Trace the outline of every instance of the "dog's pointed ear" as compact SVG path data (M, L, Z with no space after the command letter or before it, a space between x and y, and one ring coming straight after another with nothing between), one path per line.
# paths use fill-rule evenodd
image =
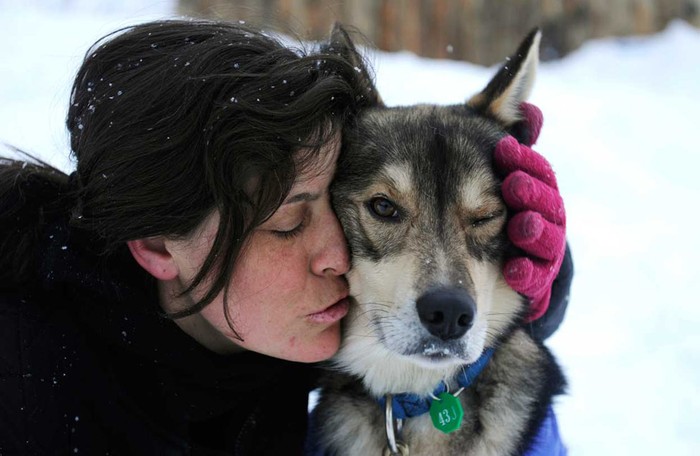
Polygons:
M506 60L497 73L488 84L484 90L470 99L466 104L479 112L500 121L507 129L524 119L520 110L520 104L527 100L533 85L537 70L539 58L539 46L542 32L537 28L530 32L520 45L516 53Z
M361 55L357 50L348 32L344 26L338 22L335 22L332 28L328 42L324 49L326 52L338 54L351 64L356 75L358 87L363 104L369 107L383 107L384 104L376 88L365 61Z

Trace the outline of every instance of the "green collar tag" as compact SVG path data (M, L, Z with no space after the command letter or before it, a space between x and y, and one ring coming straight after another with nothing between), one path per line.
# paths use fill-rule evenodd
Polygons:
M458 398L447 392L443 392L438 397L439 400L433 400L429 411L434 427L445 433L450 433L458 429L461 425L464 414L462 406Z

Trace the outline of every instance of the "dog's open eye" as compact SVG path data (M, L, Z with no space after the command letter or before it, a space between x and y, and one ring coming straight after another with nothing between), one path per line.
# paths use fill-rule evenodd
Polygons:
M373 197L368 203L368 207L371 213L376 216L382 219L387 219L393 221L398 221L399 213L394 204L389 200L383 197Z

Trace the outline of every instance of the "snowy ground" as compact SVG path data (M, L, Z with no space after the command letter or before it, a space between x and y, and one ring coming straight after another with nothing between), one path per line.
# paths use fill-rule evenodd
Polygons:
M565 323L549 342L570 376L570 395L560 400L557 407L563 434L573 455L700 455L700 312L700 283L693 255L700 254L697 205L700 200L700 185L695 177L699 163L697 141L689 137L700 121L700 32L681 23L675 23L655 37L591 42L565 60L542 65L532 100L545 112L545 127L536 149L549 158L557 172L568 209L569 233L576 269L571 304ZM63 122L71 79L88 45L119 26L173 14L169 1L150 3L137 1L39 0L20 2L0 0L0 27L4 38L0 44L0 140L33 152L60 168L70 170ZM464 63L419 59L409 54L375 54L379 90L388 104L424 102L454 103L481 89L493 71Z

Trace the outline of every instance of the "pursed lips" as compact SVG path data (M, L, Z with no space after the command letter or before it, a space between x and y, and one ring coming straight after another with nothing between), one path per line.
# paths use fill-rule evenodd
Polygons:
M349 303L348 294L344 293L339 299L332 304L316 312L307 315L306 318L311 321L318 323L330 323L341 320L347 313L349 308Z

